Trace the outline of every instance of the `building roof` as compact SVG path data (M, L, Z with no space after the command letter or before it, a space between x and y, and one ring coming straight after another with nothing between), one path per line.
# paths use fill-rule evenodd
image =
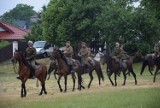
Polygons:
M0 39L11 40L19 40L24 39L24 35L26 35L30 33L31 33L31 31L18 28L5 22L0 20L0 31L1 29L0 34Z

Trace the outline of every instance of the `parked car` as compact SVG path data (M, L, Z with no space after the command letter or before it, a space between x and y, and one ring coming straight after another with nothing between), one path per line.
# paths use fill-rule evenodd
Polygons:
M38 41L34 42L33 46L36 50L36 57L46 57L50 56L53 51L54 46L50 43L49 43L46 41Z
M63 53L66 48L66 46L62 47L60 47L59 50L61 50Z

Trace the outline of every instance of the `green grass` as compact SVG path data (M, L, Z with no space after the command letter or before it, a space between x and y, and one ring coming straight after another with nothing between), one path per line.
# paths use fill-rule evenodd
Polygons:
M69 108L159 108L160 106L160 101L159 103L160 97L160 88L150 88L148 89L138 89L127 90L111 91L96 92L92 93L87 93L71 94L70 95L64 94L64 96L56 97L52 96L51 98L46 99L46 96L42 97L43 98L39 97L39 99L31 101L27 98L26 100L25 98L20 100L20 99L12 101L9 101L5 103L0 103L0 108L2 107L3 108L36 108Z
M137 63L135 64L134 65L134 70L137 76L138 84L139 85L134 85L134 80L132 76L127 76L127 79L126 86L122 86L123 79L123 75L121 73L121 76L117 78L118 87L112 87L109 81L105 71L105 66L101 66L103 67L104 76L105 80L100 87L98 84L98 80L95 71L93 75L94 79L90 89L85 88L87 89L81 91L75 90L75 92L72 92L72 81L70 77L68 77L68 88L67 93L60 93L58 88L57 81L53 78L52 74L50 80L46 80L46 88L48 93L47 95L37 96L40 91L40 87L38 88L35 87L36 80L28 80L26 84L26 88L28 93L26 98L20 98L20 86L21 82L20 81L16 79L17 74L14 73L13 69L12 64L6 65L1 65L0 68L0 108L56 108L160 108L160 78L158 75L157 78L156 83L153 83L153 76L151 76L147 69L145 71L143 75L144 76L140 76L141 63ZM83 78L85 87L87 87L87 85L89 81L89 77L87 74L82 76ZM42 59L37 61L45 63L49 66L50 59ZM64 87L64 79L62 78L61 84L63 89ZM77 86L77 81L76 83L76 88ZM114 80L113 75L112 78Z

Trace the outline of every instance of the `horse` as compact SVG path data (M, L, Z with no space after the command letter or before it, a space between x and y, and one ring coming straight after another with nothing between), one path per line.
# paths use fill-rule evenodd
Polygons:
M75 77L74 73L71 73L70 65L68 63L66 58L62 52L58 49L54 49L53 53L53 57L57 60L58 66L58 78L57 82L61 93L63 90L61 87L60 82L62 76L64 76L65 82L65 88L64 92L68 91L67 90L67 75L71 74L72 76L73 83L73 87L72 91L74 91L75 87ZM83 89L82 83L81 85L82 82L81 71L79 63L76 71L78 78L78 87L80 91L82 86Z
M93 66L90 65L88 68L90 69L86 72L85 73L85 68L83 65L82 67L80 63L81 61L79 57L74 57L76 58L75 62L77 63L75 64L79 64L79 69L74 71L78 71L82 73L80 74L83 74L88 73L90 77L90 82L89 80L88 88L90 88L90 86L93 80L93 77L92 72L95 70L98 77L99 83L100 86L101 82L101 78L103 82L104 80L104 78L100 64L99 60L98 62L97 60L99 56L98 54L95 55L97 55L94 59L94 61L95 65ZM50 77L50 73L54 70L55 70L54 73L55 79L57 79L56 76L57 73L58 75L57 69L57 65L55 60L53 60L50 64L48 72L49 75L48 80ZM81 84L80 86L83 88L84 88ZM101 56L103 54L100 53Z
M30 68L31 66L30 65L25 59L22 52L17 50L14 52L14 55L11 60L12 61L18 61L19 65L18 69L19 79L20 79L22 83L21 84L21 97L26 97L27 93L25 84L30 75L30 71L31 73ZM42 95L44 90L45 95L46 94L47 94L45 86L45 82L47 75L47 68L44 64L40 63L39 64L36 69L35 71L35 75L38 79L39 81L40 79L41 85L42 87L40 92L39 95Z
M157 81L156 80L156 75L160 73L157 72L160 70L160 55L159 57L155 57L154 62L155 60L156 72L155 70L153 82Z
M153 75L152 70L153 72L154 66L154 57L153 56L155 55L151 54L148 54L144 57L141 70L140 74L142 75L146 66L148 66L148 69L151 75Z
M120 63L116 61L118 60L114 58L108 55L108 57L106 54L106 62L107 66L106 70L108 77L110 81L113 86L117 86L117 80L116 82L117 77L117 73L118 75L121 70L123 72L124 80L123 85L125 85L126 81L126 76L130 71L133 76L135 80L135 85L137 85L137 83L136 74L134 73L132 63L133 65L133 60L137 58L137 57L141 57L141 53L139 51L137 52L132 56L129 56L129 58L126 63L126 65L122 70L119 64ZM114 72L114 75L115 85L111 79L111 76ZM128 73L125 72L128 70Z

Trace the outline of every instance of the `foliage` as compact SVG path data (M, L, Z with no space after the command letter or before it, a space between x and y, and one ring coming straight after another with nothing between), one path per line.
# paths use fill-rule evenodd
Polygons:
M0 43L0 49L10 44L9 43L8 41L3 41L3 39Z
M5 13L1 16L0 16L2 20L4 20L6 22L14 25L17 26L15 23L16 20L23 20L27 22L27 24L29 24L30 16L34 15L36 13L33 9L33 6L30 6L26 4L17 4L15 8L11 9L10 11Z
M133 51L138 50L142 51L144 54L151 53L154 45L160 37L159 38L160 33L159 8L159 3L160 4L158 0L154 1L145 0L141 0L141 5L135 9L133 3L139 1L137 0L84 0L67 0L69 1L61 0L51 0L48 6L44 12L42 12L42 25L43 35L45 39L58 45L64 45L65 40L70 40L73 46L77 47L78 43L84 41L89 43L93 40L100 41L106 41L108 45L112 50L115 45L115 42L119 42L126 45L127 52L133 53Z
M48 6L47 10L42 14L43 32L43 34L47 40L52 41L52 42L60 45L64 44L65 41L69 39L74 45L81 41L89 41L94 37L96 36L98 32L96 27L93 25L95 20L95 16L97 16L100 10L100 3L99 5L100 0L95 1L93 0L86 0L88 1L80 0L76 0L78 1L72 0L68 0L67 2L64 0L52 0Z
M36 22L38 23L34 23L32 29L31 34L29 34L25 36L25 40L29 41L28 40L36 41L40 40L44 40L44 37L42 35L42 30L41 21Z

